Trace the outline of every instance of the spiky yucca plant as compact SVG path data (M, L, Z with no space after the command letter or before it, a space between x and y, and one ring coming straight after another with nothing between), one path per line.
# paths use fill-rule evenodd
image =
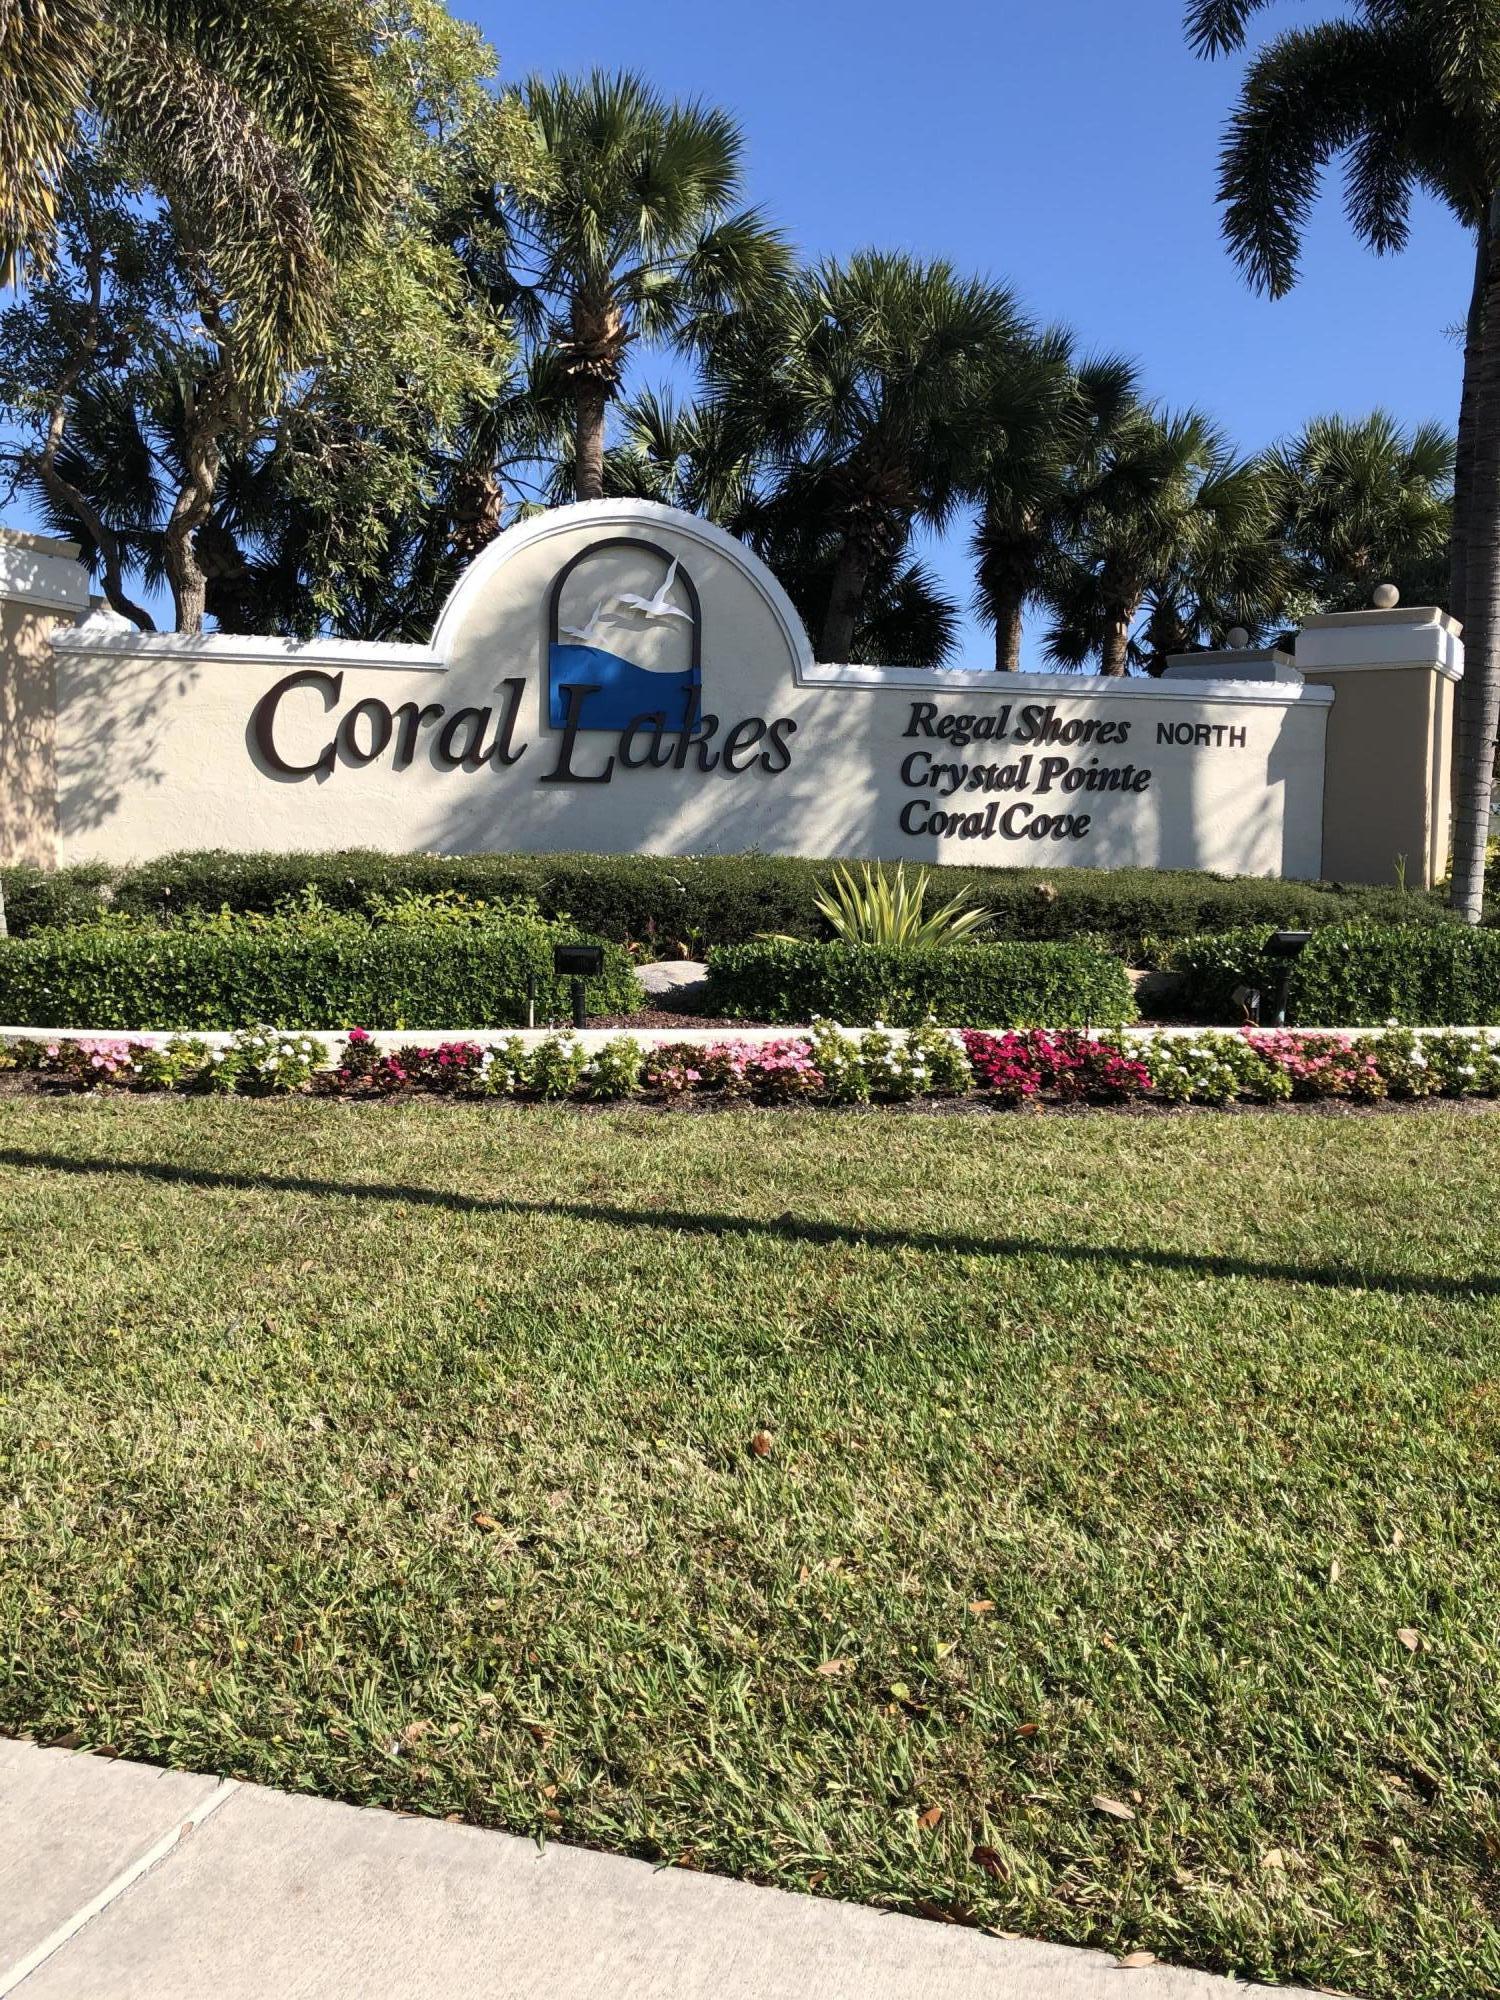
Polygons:
M867 863L856 872L840 865L813 901L836 938L846 942L890 948L904 948L954 944L970 939L991 920L991 910L973 905L963 893L932 909L926 907L933 876L925 866L909 876L903 863L886 873Z

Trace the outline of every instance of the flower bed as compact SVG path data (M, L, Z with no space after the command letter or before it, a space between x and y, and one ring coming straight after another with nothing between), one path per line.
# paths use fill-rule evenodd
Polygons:
M429 1095L461 1099L852 1104L964 1098L995 1109L1061 1104L1216 1105L1338 1099L1359 1102L1500 1096L1500 1044L1480 1030L1458 1029L1422 1034L1393 1023L1375 1034L1242 1030L1129 1036L1043 1030L996 1033L925 1026L904 1032L880 1026L860 1032L822 1023L808 1033L772 1038L645 1042L630 1035L585 1040L571 1034L383 1046L367 1031L354 1029L334 1055L321 1037L258 1027L215 1041L187 1035L144 1041L119 1036L16 1039L0 1045L0 1067L62 1091L176 1090L262 1096L298 1092L354 1099Z

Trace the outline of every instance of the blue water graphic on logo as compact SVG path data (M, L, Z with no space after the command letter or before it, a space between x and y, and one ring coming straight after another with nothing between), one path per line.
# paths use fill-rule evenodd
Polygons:
M557 642L550 646L549 679L549 723L560 730L566 723L569 685L591 686L598 690L584 698L579 727L585 731L622 731L639 716L662 712L667 730L689 728L692 703L701 689L701 672L694 667L677 672L651 671L606 650L586 645Z

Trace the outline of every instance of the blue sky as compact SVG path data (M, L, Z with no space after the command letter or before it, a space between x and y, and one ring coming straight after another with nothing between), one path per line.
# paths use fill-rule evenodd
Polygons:
M1460 353L1450 331L1466 310L1472 257L1462 231L1434 205L1415 210L1412 248L1399 258L1374 258L1346 230L1335 186L1309 232L1303 282L1275 305L1250 293L1222 245L1213 193L1218 139L1244 59L1199 62L1184 47L1179 0L751 0L573 0L565 7L449 1L487 32L510 82L528 73L636 66L668 94L706 97L735 112L747 135L750 191L810 257L876 243L947 258L1012 282L1037 318L1070 323L1087 346L1133 355L1153 396L1206 409L1252 450L1321 412L1386 406L1404 421L1456 418ZM961 533L936 555L950 588L966 600L969 587ZM1257 33L1317 17L1294 0L1261 13ZM987 637L971 624L966 663L985 664Z
M668 95L703 96L732 110L746 131L749 191L810 258L879 243L937 256L1009 281L1038 320L1067 322L1088 348L1133 356L1153 398L1204 407L1248 450L1258 448L1319 412L1387 407L1404 422L1456 418L1461 353L1451 331L1467 307L1471 252L1461 230L1434 204L1415 209L1412 247L1400 257L1378 259L1358 246L1342 220L1336 183L1308 233L1303 283L1275 305L1251 293L1222 246L1213 194L1217 143L1244 59L1202 63L1182 43L1179 0L750 0L571 0L568 6L449 0L489 36L507 83L531 73L636 66ZM930 552L950 591L968 604L964 527ZM1258 16L1258 34L1330 11L1287 0ZM988 664L989 638L972 618L965 631L965 664ZM665 358L645 356L641 377L668 372Z

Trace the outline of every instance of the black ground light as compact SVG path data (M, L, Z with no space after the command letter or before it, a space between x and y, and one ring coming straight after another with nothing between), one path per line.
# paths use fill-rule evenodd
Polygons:
M585 983L587 979L599 977L603 970L603 947L598 945L556 945L553 952L554 971L556 976L570 978L574 1027L581 1028L586 1025L586 1004Z
M1272 1026L1286 1027L1291 976L1296 962L1311 939L1312 932L1284 930L1271 935L1263 948L1265 955L1275 963L1276 972ZM1243 1007L1250 1020L1257 1026L1262 1025L1264 996L1259 988L1242 984L1234 988L1231 997L1234 1002Z
M1286 1027L1290 984L1295 964L1310 941L1313 934L1309 931L1282 930L1275 933L1269 938L1265 947L1266 953L1276 964L1277 970L1273 1026Z

